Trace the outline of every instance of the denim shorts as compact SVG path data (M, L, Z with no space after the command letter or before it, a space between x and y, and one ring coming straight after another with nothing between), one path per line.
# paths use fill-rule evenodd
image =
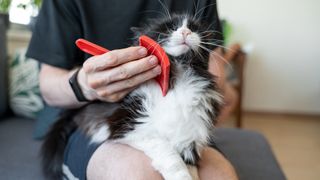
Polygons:
M91 157L95 151L101 144L94 143L90 143L90 138L83 134L80 130L76 130L70 137L64 153L64 162L63 167L64 179L67 180L86 180L86 169L89 161Z

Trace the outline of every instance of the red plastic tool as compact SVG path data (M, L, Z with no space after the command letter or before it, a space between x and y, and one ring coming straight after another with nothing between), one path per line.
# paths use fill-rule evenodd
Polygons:
M139 38L139 45L145 47L148 51L148 55L153 55L157 57L160 63L160 64L162 71L160 75L156 77L156 80L160 86L164 97L167 93L169 85L169 84L170 62L168 57L162 47L156 42L150 38L144 35L140 37ZM100 55L105 53L109 51L109 50L95 44L83 39L79 39L76 41L76 45L83 51L89 54L94 55Z
M109 50L95 44L88 41L84 39L78 39L76 42L76 44L78 47L79 48L83 51L89 54L94 55L94 56L103 54L107 52L109 52Z

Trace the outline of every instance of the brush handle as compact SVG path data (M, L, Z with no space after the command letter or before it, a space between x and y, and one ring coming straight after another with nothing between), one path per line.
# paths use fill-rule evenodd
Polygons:
M95 44L88 41L84 39L78 39L76 42L76 44L78 47L79 48L83 51L94 56L103 54L109 52L109 50Z

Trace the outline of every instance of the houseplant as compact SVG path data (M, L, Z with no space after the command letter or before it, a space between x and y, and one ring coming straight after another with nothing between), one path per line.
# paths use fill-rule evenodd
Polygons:
M0 0L0 13L7 13L9 9L11 2L11 0Z
M32 30L35 24L40 8L42 4L42 0L29 0L21 3L17 3L17 2L12 3L12 6L15 5L18 7L15 7L26 11L29 14L25 14L30 17L30 22L29 20L28 24L29 22L28 27ZM25 24L25 22L20 22L15 19L14 21L18 23L19 24Z
M14 23L21 24L26 24L18 17L19 15L24 16L30 16L30 22L29 26L31 26L32 27L38 14L40 8L42 4L42 0L29 0L23 1L15 0L17 1L11 0L0 0L0 18L4 21L6 21L6 25L9 25L9 13L10 15L10 21ZM20 12L24 12L21 15ZM20 10L16 11L18 10L16 9L22 9Z
M5 26L8 27L9 25L9 17L8 13L11 2L11 0L0 0L0 21L4 22Z

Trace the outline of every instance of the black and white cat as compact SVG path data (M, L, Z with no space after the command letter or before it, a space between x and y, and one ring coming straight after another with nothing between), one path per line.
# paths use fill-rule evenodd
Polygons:
M170 86L167 94L164 98L159 86L153 79L141 85L131 93L119 104L100 102L93 102L80 109L72 111L62 116L49 133L43 146L44 167L46 174L56 179L61 177L63 152L69 134L76 128L80 129L91 138L91 143L101 143L105 141L111 141L129 145L144 152L152 161L153 167L161 173L165 180L191 180L192 176L189 172L187 165L197 166L202 150L207 145L222 103L222 98L218 91L214 78L208 71L208 63L210 51L215 48L213 41L217 36L205 22L187 15L174 15L165 19L158 20L142 28L135 28L137 36L144 34L158 42L164 49L169 56L171 62L170 79Z

